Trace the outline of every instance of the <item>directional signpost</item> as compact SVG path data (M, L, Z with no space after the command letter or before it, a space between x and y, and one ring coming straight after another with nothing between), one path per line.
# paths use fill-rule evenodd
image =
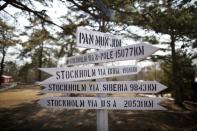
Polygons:
M77 44L75 44L79 47L87 48L100 49L108 49L116 47L121 47L122 43L122 38L124 37L120 36L116 36L109 34L103 33L101 32L88 30L84 28L77 28Z
M76 109L100 109L127 110L164 110L166 109L162 107L158 104L164 99L160 98L149 98L137 97L133 98L121 97L105 97L101 98L93 97L50 97L40 100L38 103L45 107L51 108L55 108Z
M145 44L136 44L127 46L123 47L120 47L113 49L99 51L92 53L90 53L78 56L68 57L66 62L68 66L69 65L76 65L83 64L98 63L111 62L115 61L132 60L139 60L147 57L158 50L160 48L155 47L151 45Z
M95 1L97 6L101 9L104 14L110 18L114 17L112 16L114 15L112 10L108 9L104 3L100 0L97 0Z
M63 82L68 81L72 81L87 80L101 78L111 77L118 76L130 75L137 74L140 70L140 68L136 66L113 66L109 67L103 66L98 66L94 67L79 67L61 68L41 68L39 69L53 76L41 82L38 83L41 84L45 84Z
M71 82L57 83L42 85L46 88L41 92L48 93L157 93L167 88L167 87L162 84L161 84L156 81L145 81L141 82L137 81L115 81L97 82L86 82L82 81L84 82Z
M159 105L164 99L162 98L156 98L136 97L132 98L124 97L106 97L108 93L157 93L167 88L167 87L161 84L156 81L107 81L101 78L130 75L137 74L140 70L140 68L136 66L108 66L83 67L79 67L56 68L41 68L39 69L53 76L39 83L46 88L41 92L50 93L97 93L97 97L51 97L42 99L38 103L43 106L48 108L63 109L97 109L97 131L108 131L108 119L107 110L165 110L165 108ZM121 47L122 41L122 37L110 35L105 33L87 30L83 28L77 28L77 46L88 48L103 49L103 50L78 56L69 57L66 61L67 65L75 65L97 63L111 62L115 61L130 60L139 60L143 59L147 57L158 50L158 48L151 45L145 44L137 44ZM80 81L83 80L91 80L96 78L96 81Z

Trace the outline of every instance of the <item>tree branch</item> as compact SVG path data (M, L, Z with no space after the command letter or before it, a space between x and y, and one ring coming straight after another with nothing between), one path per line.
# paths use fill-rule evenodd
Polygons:
M64 28L50 20L49 21L46 17L47 15L42 11L37 11L33 10L20 2L16 1L10 3L13 7L23 10L21 11L26 11L32 13L42 20L48 23L56 26L62 29L63 31L64 29Z
M0 7L0 11L7 7L7 5L11 3L11 2L12 1L9 0L5 1L5 3L1 6Z
M91 12L90 13L90 9L89 11L88 8L84 6L82 6L77 3L73 0L66 0L68 1L75 5L77 8L87 13L96 19L97 19L101 18L97 15Z

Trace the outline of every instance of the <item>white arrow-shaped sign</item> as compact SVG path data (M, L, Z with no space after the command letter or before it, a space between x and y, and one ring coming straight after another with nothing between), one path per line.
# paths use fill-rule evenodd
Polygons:
M41 82L38 82L38 84L47 84L64 82L69 81L74 81L85 80L101 78L111 77L128 75L137 74L140 70L140 68L136 66L113 66L109 67L103 66L98 66L94 67L79 67L61 68L40 68L40 70L52 75L53 76Z
M96 49L110 49L116 47L121 47L122 43L122 41L123 37L121 36L117 36L105 33L104 33L97 31L88 30L84 28L80 27L78 27L77 30L77 44L75 44L79 47L91 48Z
M147 57L158 50L160 48L155 47L151 45L146 44L142 43L144 44L136 44L123 47L120 47L113 49L99 51L92 53L84 54L84 55L68 57L66 63L68 65L76 65L85 64L98 63L111 62L115 61L132 60L139 60Z
M165 99L162 98L148 98L138 97L134 98L120 97L105 97L101 98L93 97L48 97L50 98L45 98L39 101L38 103L44 107L62 109L100 109L119 110L166 110L166 109L158 104Z
M58 83L42 85L46 88L41 92L48 93L157 93L167 88L167 87L162 84L161 84L156 81L115 81L109 81L105 82L70 82Z

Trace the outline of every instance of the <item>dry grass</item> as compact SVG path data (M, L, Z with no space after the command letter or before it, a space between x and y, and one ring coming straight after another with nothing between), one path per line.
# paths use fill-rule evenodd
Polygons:
M14 107L20 104L25 103L30 103L35 100L38 99L38 95L37 95L39 91L38 90L30 89L22 89L24 90L18 89L13 89L15 90L11 90L4 92L0 92L0 108L5 108Z
M72 131L91 131L96 130L96 110L50 110L42 107L37 104L37 101L43 97L50 96L58 96L63 94L39 94L40 87L36 86L19 86L15 89L10 89L6 91L0 92L0 131L26 130L31 131L45 130ZM138 131L174 131L178 130L183 131L197 131L197 105L192 103L185 103L186 109L182 109L174 105L172 101L166 101L163 105L170 110L166 111L109 111L109 131L131 131L129 130ZM120 96L129 96L133 97L133 95L127 94L123 94Z

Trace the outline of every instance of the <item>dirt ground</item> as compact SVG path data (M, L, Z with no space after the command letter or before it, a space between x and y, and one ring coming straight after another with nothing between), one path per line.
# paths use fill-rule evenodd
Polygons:
M55 94L39 94L40 87L32 85L23 86L25 85L12 89L5 90L0 92L0 131L12 131L16 130L25 131L46 131L44 130L55 131L96 131L96 110L56 110L48 109L44 108L37 104L38 100L44 97L53 95ZM184 104L186 108L182 109L174 105L173 101L167 100L162 104L169 110L165 111L113 111L109 110L109 131L197 131L197 103L185 102Z

